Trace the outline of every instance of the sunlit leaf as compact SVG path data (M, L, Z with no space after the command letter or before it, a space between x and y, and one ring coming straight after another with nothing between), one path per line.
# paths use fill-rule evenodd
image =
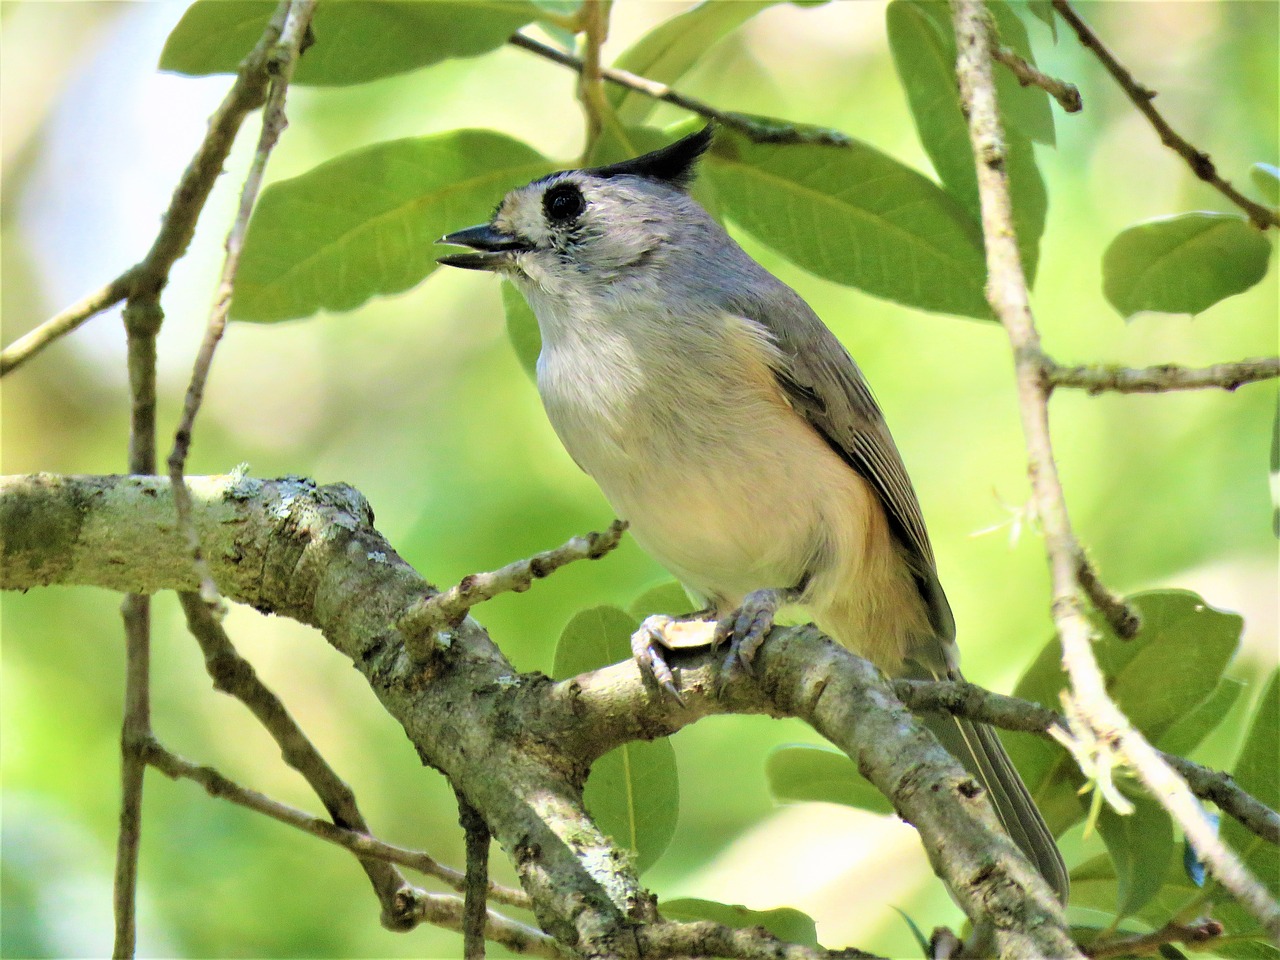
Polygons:
M929 941L916 921L909 914L895 906L893 908L900 916L904 921L921 951L921 955L926 958L931 957L932 952Z
M1259 282L1267 272L1271 248L1266 238L1240 215L1208 212L1194 212L1147 221L1125 229L1110 244L1103 257L1104 292L1109 302L1127 319L1142 311L1197 314L1227 297L1241 293Z
M506 327L509 339L523 368L530 377L536 381L536 368L538 357L541 351L541 336L535 315L522 294L510 281L504 280L501 285L501 295L506 321Z
M1266 201L1273 205L1280 204L1280 169L1274 165L1260 162L1255 164L1251 167L1250 174L1252 180Z
M1280 949L1260 936L1255 940L1239 940L1210 946L1214 955L1232 960L1277 960L1280 956Z
M1031 14L1049 27L1052 38L1056 42L1058 37L1057 30L1057 23L1051 0L1027 0L1023 7Z
M998 101L1002 117L1010 131L1019 133L1038 143L1053 147L1056 142L1055 122L1050 94L1040 87L1032 85L1023 86L1012 73L997 63L994 67ZM995 20L1000 41L1034 67L1036 61L1025 26L1005 0L988 0L987 6Z
M1236 651L1244 621L1237 615L1214 609L1191 591L1163 590L1135 594L1125 599L1139 611L1143 626L1132 640L1120 640L1099 617L1093 618L1100 637L1092 646L1108 683L1108 690L1118 705L1147 739L1157 742L1182 719L1197 710L1217 689L1224 669ZM1083 780L1072 759L1056 745L1038 738L1020 737L1006 740L1009 752L1055 836L1083 817L1076 793ZM1059 693L1066 685L1057 638L1050 640L1016 686L1014 695L1060 710Z
M886 797L859 773L857 767L846 754L828 748L804 745L778 747L771 751L766 761L766 776L770 792L776 801L786 803L814 801L835 803L877 813L893 813L893 807Z
M443 234L486 220L496 202L508 190L550 170L549 162L526 144L492 131L462 130L433 136L384 142L337 157L296 178L273 183L264 190L251 221L235 287L231 316L241 320L272 321L307 316L319 310L348 311L374 296L400 292L414 286L434 270L440 249L435 243Z
M1175 850L1172 821L1158 802L1146 796L1130 796L1135 812L1121 816L1109 806L1104 806L1098 818L1097 828L1115 865L1118 883L1116 911L1121 918L1131 916L1140 910L1155 896L1162 886Z
M985 264L978 227L962 207L929 179L873 148L857 141L846 147L753 144L723 128L704 164L704 176L711 180L724 214L785 257L816 274L890 300L928 310L985 318L991 316L984 297Z
M816 922L801 911L788 907L765 910L753 910L741 905L733 905L695 898L662 900L658 909L667 920L684 922L706 920L737 928L762 927L782 941L817 948Z
M303 84L342 85L364 82L417 69L446 59L476 56L502 45L512 32L537 18L538 10L525 0L366 0L329 0L318 4L311 27L315 41L300 59L292 82ZM198 0L189 7L165 43L159 69L190 75L232 73L255 45L278 4L271 0Z
M961 110L955 75L955 38L946 5L926 0L894 0L886 10L887 30L895 66L906 93L921 143L947 191L963 205L976 224L982 222L973 154L966 121ZM1044 229L1048 199L1029 138L1013 129L1007 138L1007 169L1020 254L1028 280L1033 283L1037 271L1039 245Z
M674 834L679 802L679 787L673 747L665 737L650 741L631 741L595 761L584 790L584 801L598 825L618 843L634 852L636 870L643 871L658 859ZM636 620L617 607L600 606L579 611L564 628L555 651L553 674L557 679L566 679L631 657L630 636L638 625Z

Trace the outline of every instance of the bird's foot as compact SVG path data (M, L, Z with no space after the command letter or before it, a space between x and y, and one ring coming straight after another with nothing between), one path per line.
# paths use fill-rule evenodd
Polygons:
M692 646L705 646L707 640L691 643L679 636L680 628L710 619L715 615L713 610L705 610L679 617L655 614L646 618L631 638L631 646L634 658L642 671L649 673L662 688L679 702L684 703L675 684L673 674L666 660L665 652Z
M782 605L793 600L794 590L762 589L749 593L738 608L719 620L716 627L714 641L716 645L727 642L731 645L723 667L720 682L721 689L738 674L752 674L755 655L773 626L775 616Z

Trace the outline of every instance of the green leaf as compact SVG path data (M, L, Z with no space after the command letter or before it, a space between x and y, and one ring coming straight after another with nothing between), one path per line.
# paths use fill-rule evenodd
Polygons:
M895 66L907 96L920 140L946 190L966 208L976 225L982 222L973 155L966 121L962 113L955 78L955 42L947 5L925 0L894 0L886 10L887 30ZM1039 243L1045 227L1047 196L1029 138L1012 128L1007 137L1007 163L1014 220L1022 262L1029 282L1034 282L1038 264Z
M863 778L850 758L841 752L817 746L794 745L778 747L771 751L766 760L766 776L770 792L775 800L782 803L818 801L834 803L878 813L894 813L892 805L870 782Z
M527 145L494 131L462 130L433 136L381 143L337 157L298 177L269 185L263 192L250 224L231 309L234 319L272 321L307 316L321 309L347 311L378 295L397 293L416 285L435 268L439 236L484 220L503 193L548 171L552 164Z
M815 274L893 301L930 310L983 318L991 316L984 297L985 263L978 227L957 202L924 176L864 143L854 141L847 147L753 144L727 130L722 129L704 167L724 214L777 252Z
M1198 314L1226 297L1241 293L1259 282L1267 272L1271 247L1266 238L1240 215L1206 212L1195 212L1151 220L1125 229L1111 242L1103 257L1104 294L1110 303L1127 319L1142 311Z
M1099 636L1093 650L1107 679L1109 693L1135 726L1152 742L1159 742L1176 724L1212 696L1220 683L1223 670L1237 649L1243 623L1239 616L1212 608L1191 591L1165 590L1139 593L1126 598L1142 617L1142 630L1131 641L1117 638L1100 618L1094 617ZM1058 835L1084 815L1075 792L1084 781L1071 758L1059 746L1038 738L1020 737L1006 741L1009 752L1054 835ZM1060 665L1061 651L1057 638L1051 639L1015 687L1015 695L1060 710L1059 693L1067 684Z
M1213 955L1234 960L1275 960L1280 957L1280 949L1266 940L1260 935L1258 940L1243 940L1219 944L1213 943L1205 945Z
M1048 92L1034 85L1023 86L1012 73L997 63L994 67L999 108L1007 129L1050 147L1057 143L1052 103ZM1004 0L988 0L987 5L995 21L1001 42L1033 66L1036 62L1026 29L1022 21Z
M896 906L890 907L896 911L906 924L917 944L920 948L922 956L926 958L931 957L932 952L928 938L926 938L921 929L914 919L904 911Z
M1097 821L1098 830L1115 865L1118 884L1116 910L1121 919L1137 913L1157 894L1163 885L1175 851L1172 821L1157 801L1145 795L1130 797L1135 808L1133 813L1122 816L1105 804Z
M536 382L536 367L541 348L541 334L536 318L521 292L510 281L503 279L501 286L501 295L506 321L506 327L509 338L523 369Z
M1048 26L1055 44L1058 37L1056 19L1051 0L1027 0L1024 6L1031 14Z
M312 25L315 42L300 59L292 82L316 85L343 85L360 83L421 68L448 59L476 56L502 46L511 33L537 18L537 8L524 0L328 0L318 4ZM272 0L198 0L189 7L167 40L159 62L160 69L190 75L233 73L260 38L277 4Z
M1232 774L1238 786L1272 809L1280 808L1280 778L1277 774L1277 760L1280 756L1280 670L1273 670L1265 684L1249 724L1249 728ZM1222 835L1242 856L1249 868L1273 896L1280 896L1280 857L1274 848L1230 818L1223 818Z
M676 617L694 612L695 607L681 584L675 580L665 580L642 592L627 610L638 622L653 614L663 614Z
M580 611L572 617L561 633L554 656L553 675L557 680L563 680L631 657L630 637L638 625L637 621L617 606L601 605Z
M764 9L775 4L780 0L737 0L727 3L720 0L704 0L704 2L660 24L633 44L617 60L613 66L661 83L673 84L698 62L712 45ZM620 121L626 124L640 123L650 115L658 102L644 94L611 84L606 94Z
M1265 200L1272 205L1280 204L1280 169L1274 165L1260 162L1252 166L1250 172L1251 178Z
M664 737L649 741L632 741L596 759L584 788L584 803L599 827L619 844L632 852L634 869L641 874L655 863L668 846L675 832L679 806L679 785L674 750L669 740Z
M665 849L674 833L679 805L679 787L674 751L666 737L650 741L636 741L624 745L599 758L593 765L584 790L584 802L599 826L618 843L634 852L636 870L642 872L654 863ZM563 630L555 652L553 675L558 679L566 679L631 657L630 635L639 624L618 607L600 606L579 611Z
M685 922L707 920L728 926L745 929L762 927L782 941L817 948L816 921L795 908L779 908L768 910L753 910L741 905L732 905L695 898L683 898L662 901L659 908L662 915L668 920Z
M1101 854L1070 870L1070 907L1097 910L1114 916L1120 897L1115 865L1109 854ZM1187 877L1175 857L1168 866L1162 884L1155 895L1133 915L1154 928L1162 926L1200 892Z
M1269 478L1273 511L1273 535L1280 540L1280 393L1278 393L1276 411L1273 421L1270 455L1270 474Z
M1224 676L1210 696L1199 705L1182 716L1165 733L1155 745L1164 752L1187 757L1210 732L1218 727L1238 698L1245 686L1241 681Z

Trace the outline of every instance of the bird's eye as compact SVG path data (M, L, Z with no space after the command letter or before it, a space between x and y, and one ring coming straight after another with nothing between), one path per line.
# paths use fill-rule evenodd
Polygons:
M563 223L573 220L581 214L585 207L585 201L579 189L574 184L560 184L547 191L543 199L543 204L546 215L552 222Z

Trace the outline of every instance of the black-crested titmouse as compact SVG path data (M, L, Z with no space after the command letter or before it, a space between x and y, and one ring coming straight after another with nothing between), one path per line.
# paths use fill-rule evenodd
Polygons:
M658 151L612 166L557 172L507 194L489 223L452 233L441 241L475 251L440 257L443 265L500 272L514 282L532 306L542 334L537 385L552 425L571 456L597 483L642 547L678 578L718 618L717 635L732 642L729 666L748 667L780 604L795 602L826 632L894 676L959 679L954 623L915 493L881 412L853 359L800 296L751 259L686 192L698 158L712 144L711 126ZM993 730L949 715L925 717L941 740L986 786L1005 827L1062 898L1068 881L1057 846ZM669 689L675 690L660 647L667 622L651 617L632 642L638 659Z

